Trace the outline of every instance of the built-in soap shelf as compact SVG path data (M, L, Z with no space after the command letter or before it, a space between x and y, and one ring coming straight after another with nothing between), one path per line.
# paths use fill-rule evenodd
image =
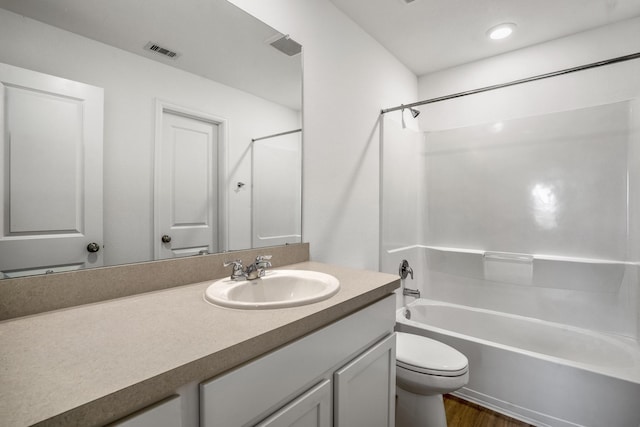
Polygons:
M474 249L424 245L413 245L386 251L390 254L400 254L412 251L424 252L426 272L416 271L416 275L438 273L459 277L464 277L485 283L492 282L546 288L567 289L594 292L617 292L623 281L626 266L639 265L636 263L614 260L539 254L489 251Z
M510 262L524 264L530 264L534 261L534 256L530 254L507 253L503 252L484 252L482 257L486 260L490 260Z
M428 249L446 252L453 252L465 254L475 254L487 257L487 253L491 258L502 258L516 260L520 259L521 261L525 259L553 261L598 264L612 264L635 265L640 265L640 262L629 262L616 260L565 256L538 254L529 254L509 252L486 251L479 249L460 248L452 247L424 245L412 245L410 246L395 248L387 250L388 254L398 253L414 249Z

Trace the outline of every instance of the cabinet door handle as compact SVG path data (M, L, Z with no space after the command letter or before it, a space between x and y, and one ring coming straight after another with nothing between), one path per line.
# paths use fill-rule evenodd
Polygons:
M163 235L161 239L163 243L170 243L172 239L171 236L167 235Z
M92 242L87 245L87 251L91 253L94 253L99 251L100 249L100 247L98 243Z

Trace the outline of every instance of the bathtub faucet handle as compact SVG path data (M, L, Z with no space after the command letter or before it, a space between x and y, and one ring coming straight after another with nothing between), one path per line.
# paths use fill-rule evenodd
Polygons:
M410 267L408 262L405 258L400 264L399 269L399 274L401 278L402 279L406 279L408 275L410 275L412 280L413 280L413 271L411 267Z
M406 259L400 263L399 270L399 274L402 280L405 280L409 274L413 281L413 271ZM412 289L406 288L403 283L403 296L409 296L417 298L420 298L420 289Z

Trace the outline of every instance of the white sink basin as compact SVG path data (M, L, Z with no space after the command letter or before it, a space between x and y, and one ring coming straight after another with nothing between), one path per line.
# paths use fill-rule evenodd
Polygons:
M205 299L209 302L220 306L243 309L267 309L299 306L313 303L324 300L336 294L339 289L339 280L333 276L323 273L305 270L268 270L264 277L254 280L244 280L238 281L227 278L216 281L205 290Z

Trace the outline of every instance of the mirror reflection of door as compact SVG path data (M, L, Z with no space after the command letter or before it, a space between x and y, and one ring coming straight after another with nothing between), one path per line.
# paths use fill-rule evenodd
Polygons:
M297 243L301 242L301 192L302 156L301 129L254 139L252 143L252 247L256 248L277 245Z
M103 89L96 87L0 63L0 195L4 205L0 213L0 277L17 277L26 275L73 270L89 266L94 267L103 265L102 234L102 193Z
M162 108L159 129L161 133L157 140L156 157L157 176L156 203L156 258L161 259L219 252L218 213L218 166L219 124L211 119L181 113Z

